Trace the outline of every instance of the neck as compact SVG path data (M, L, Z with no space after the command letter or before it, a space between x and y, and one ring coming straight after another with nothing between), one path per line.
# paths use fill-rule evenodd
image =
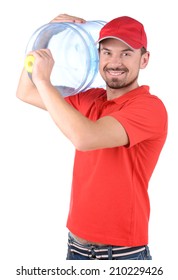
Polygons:
M107 96L107 100L111 100L119 97L129 92L130 91L135 89L139 87L138 83L135 84L129 85L128 86L117 89L111 88L107 86L106 87Z

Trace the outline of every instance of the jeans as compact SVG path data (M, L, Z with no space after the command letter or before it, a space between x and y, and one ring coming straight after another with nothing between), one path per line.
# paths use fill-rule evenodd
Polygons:
M122 250L122 247L116 246L105 245L101 246L90 244L82 244L77 241L69 234L68 250L67 255L67 260L152 260L152 258L150 254L149 248L147 245L138 247L131 247L131 251L134 250L129 255L123 254L126 250ZM104 256L98 254L100 253L97 253L104 250L105 254ZM116 254L116 251L118 251L120 255L120 256ZM135 251L138 251L141 250L140 252L134 252ZM127 249L127 253L128 251L129 253L129 249Z

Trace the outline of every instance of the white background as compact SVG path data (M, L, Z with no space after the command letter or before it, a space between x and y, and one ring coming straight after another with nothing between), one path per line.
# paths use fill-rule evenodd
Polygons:
M178 59L177 52L178 20L176 10L176 1L154 1L132 0L122 1L114 0L110 1L60 0L52 0L10 1L6 0L0 7L1 40L0 45L0 77L1 81L0 102L0 214L0 254L2 255L3 279L15 279L15 269L21 266L59 265L65 260L67 248L67 230L65 226L68 212L74 150L71 143L62 135L50 118L48 113L19 101L15 95L18 82L23 65L26 45L33 32L42 25L48 22L61 12L82 17L88 20L103 20L108 21L117 16L127 15L135 18L144 23L148 38L148 49L151 53L150 62L147 68L141 71L140 84L148 84L152 93L160 97L166 105L169 116L169 134L153 176L150 181L149 190L151 205L151 212L149 238L150 249L154 259L152 263L166 264L174 267L176 263L177 235L177 218L178 208L176 187L178 187L177 170L178 164L177 160L178 150L177 146L178 136L177 120L178 116L177 103L177 72Z

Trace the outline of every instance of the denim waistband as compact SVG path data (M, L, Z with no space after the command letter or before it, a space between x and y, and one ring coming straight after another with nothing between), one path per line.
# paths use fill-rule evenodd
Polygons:
M106 260L122 256L127 256L144 251L146 247L147 246L128 247L118 246L106 245L98 246L100 245L88 244L83 244L78 241L69 233L68 240L68 246L70 247L70 251L91 258L100 260L100 259L104 260L105 259Z

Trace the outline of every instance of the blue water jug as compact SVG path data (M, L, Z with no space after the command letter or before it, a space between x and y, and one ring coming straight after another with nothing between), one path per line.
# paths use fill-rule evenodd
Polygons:
M98 61L99 59L97 46L96 42L99 36L99 32L106 22L97 20L98 21L88 21L85 23L51 23L44 25L36 30L31 37L26 48L26 54L33 50L44 48L48 48L51 50L55 63L51 75L51 82L61 93L64 97L78 93L92 87L105 87L105 84L98 71Z

